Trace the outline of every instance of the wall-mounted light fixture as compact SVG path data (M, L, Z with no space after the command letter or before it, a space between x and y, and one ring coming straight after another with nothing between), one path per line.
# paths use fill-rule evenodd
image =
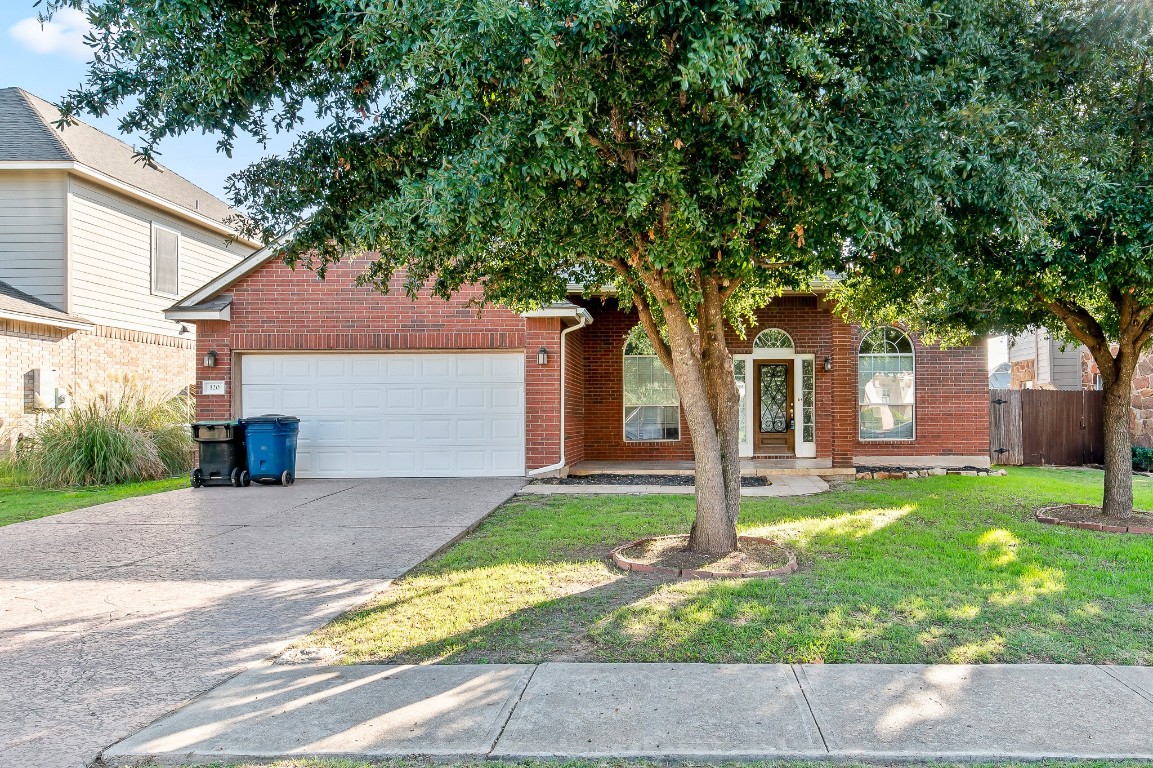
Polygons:
M538 365L543 366L548 365L548 352L547 347L541 346L537 353L537 361Z
M832 371L833 366L832 365L832 360L831 356L825 356L824 361L823 367L826 372Z
M210 350L204 355L203 362L203 366L208 368L215 367L217 362L217 354L215 350Z

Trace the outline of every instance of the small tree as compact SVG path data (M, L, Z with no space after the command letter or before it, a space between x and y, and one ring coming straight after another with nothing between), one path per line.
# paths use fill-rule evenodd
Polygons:
M296 228L285 258L319 270L352 251L377 251L363 280L382 287L402 268L410 291L428 283L443 296L470 282L483 286L485 300L520 308L562 298L571 279L595 288L612 282L637 312L658 356L674 377L695 449L697 504L689 548L713 554L734 550L739 507L738 394L724 332L785 287L803 287L821 268L839 265L847 239L870 250L899 246L913 255L951 228L937 199L943 186L958 200L989 195L990 178L965 177L957 155L997 169L999 149L986 140L1011 110L987 85L990 62L1003 69L1021 66L1008 29L1024 11L1012 2L893 0L753 0L598 2L587 0L363 0L357 3L157 3L152 0L54 0L86 9L95 27L96 55L85 86L64 99L64 113L98 113L131 101L122 129L143 135L145 157L163 137L195 129L220 131L224 150L239 130L258 135L296 123L304 109L315 106L327 127L302 137L287 157L266 159L233 179L233 196L263 228L264 238Z
M1061 13L1041 14L1037 34L1023 43L1041 65L1015 86L1028 108L1014 128L1013 142L1033 146L1050 202L1027 237L1000 227L1005 218L996 199L953 213L973 220L952 236L952 246L933 259L909 260L897 251L861 258L842 298L862 316L898 318L938 334L1012 332L1045 326L1062 330L1068 341L1084 343L1100 369L1104 392L1105 481L1103 512L1124 519L1133 511L1130 420L1133 379L1138 359L1153 338L1153 155L1149 146L1153 112L1153 6L1143 2L1068 4Z

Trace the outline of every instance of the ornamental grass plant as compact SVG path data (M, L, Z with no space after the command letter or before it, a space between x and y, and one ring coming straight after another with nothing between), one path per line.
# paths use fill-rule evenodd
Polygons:
M19 454L18 463L30 484L42 487L101 486L166 478L187 472L191 464L192 442L188 425L192 414L192 399L186 395L164 395L131 379L115 382L110 390L76 397L67 407L42 417Z

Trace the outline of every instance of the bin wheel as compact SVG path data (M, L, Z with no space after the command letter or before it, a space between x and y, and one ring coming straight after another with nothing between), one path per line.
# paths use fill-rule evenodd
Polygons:
M233 487L241 487L241 470L238 468L234 468L231 472L230 477L230 481Z
M293 484L294 480L293 474L287 470L284 470L280 476L280 480L281 484L285 486L289 486Z
M248 470L241 470L239 477L239 483L241 487L249 487L251 483L251 478L250 474Z
M198 468L192 471L190 478L190 485L194 488L202 487L204 484L202 470Z

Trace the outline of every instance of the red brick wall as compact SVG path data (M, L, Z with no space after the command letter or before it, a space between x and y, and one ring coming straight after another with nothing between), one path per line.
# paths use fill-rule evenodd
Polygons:
M556 318L531 318L526 321L526 340L525 344L526 366L526 466L530 469L553 465L560 460L560 372L559 335L562 322ZM537 353L542 346L548 351L547 365L542 366L537 363Z
M757 313L758 326L750 328L742 340L733 329L728 337L733 354L748 354L758 331L778 327L791 334L798 354L814 354L816 365L815 393L817 457L833 459L834 466L853 466L855 457L917 455L985 455L988 451L988 390L984 346L980 345L943 350L914 341L917 373L916 441L861 442L858 437L857 349L862 333L839 318L817 297L785 296ZM621 312L614 302L592 301L587 306L594 319L593 325L574 334L582 337L585 345L584 458L591 460L692 460L691 436L682 416L681 440L672 442L625 442L623 438L623 339L638 320L634 312ZM831 356L833 371L823 371L824 357Z
M987 456L989 451L989 396L986 347L983 340L972 345L943 349L923 344L914 334L916 383L915 428L916 439L912 441L858 441L854 452L859 461L863 457L943 455L972 456ZM854 350L862 335L858 329L853 336Z
M198 419L225 419L235 417L233 405L237 402L232 371L236 356L246 351L288 350L309 351L340 350L382 351L471 349L525 351L527 384L526 405L534 417L527 423L528 467L554 463L559 452L558 432L559 320L534 321L530 332L524 318L507 309L487 307L480 316L468 302L478 296L478 289L465 290L448 302L424 293L415 303L406 296L400 281L395 281L389 294L383 295L371 288L355 286L355 278L364 270L362 260L333 265L324 282L305 269L292 270L275 259L231 287L228 292L233 296L230 322L208 321L198 322L196 381L225 380L227 395L198 397ZM549 366L538 371L535 353L541 344L553 351ZM204 368L201 360L208 350L217 351L217 366ZM551 437L534 433L533 429L550 429Z
M568 333L565 337L566 353L565 392L565 459L569 465L585 460L585 435L586 377L585 334L588 329L579 329Z
M197 380L225 380L227 395L198 397L198 418L219 419L234 417L237 385L232 374L236 356L246 351L283 350L437 350L470 349L522 351L526 359L526 458L529 469L554 464L560 457L559 395L561 322L556 319L525 319L507 309L487 308L480 317L468 303L477 293L467 290L447 303L427 294L412 303L397 282L388 296L354 284L363 263L333 265L325 282L304 269L294 271L274 260L232 287L232 322L208 321L198 323ZM851 465L855 456L959 454L986 454L988 447L988 398L983 346L943 351L917 343L917 441L910 443L862 443L857 440L856 350L859 334L837 318L817 297L781 297L757 314L758 324L742 339L733 330L729 342L734 353L747 353L758 330L779 326L792 336L798 353L816 356L817 454L841 466ZM636 322L635 314L621 312L612 300L587 302L595 323L568 335L565 452L569 464L585 459L692 459L691 439L682 417L681 439L673 442L624 443L623 437L622 365L624 337ZM202 359L209 349L217 351L217 366L204 369ZM539 366L535 359L540 345L550 352L547 366ZM833 372L823 371L824 357L832 356Z

